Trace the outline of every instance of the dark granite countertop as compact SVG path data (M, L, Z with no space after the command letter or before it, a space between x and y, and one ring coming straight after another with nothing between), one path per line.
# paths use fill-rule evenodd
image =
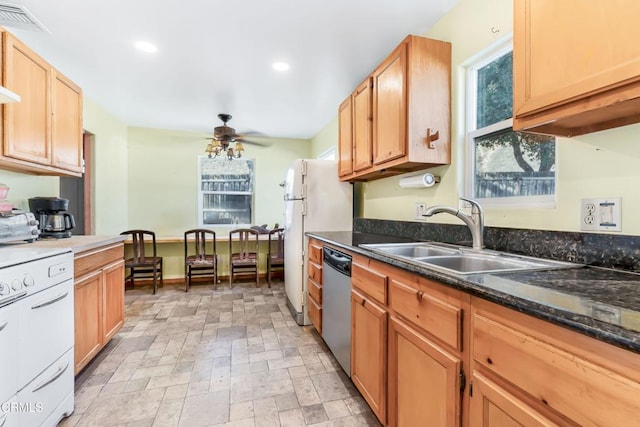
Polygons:
M635 352L640 353L640 274L594 267L557 270L461 275L442 273L363 249L358 245L368 243L388 243L413 241L407 238L347 231L339 232L308 232L309 236L343 249L372 258L437 281L488 300L537 317Z

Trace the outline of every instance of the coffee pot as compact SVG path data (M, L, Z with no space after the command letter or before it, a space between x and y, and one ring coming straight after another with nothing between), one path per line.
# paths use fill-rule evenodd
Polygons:
M28 200L30 209L39 221L40 237L45 238L66 238L72 235L71 231L76 225L75 220L72 214L67 212L69 200L55 197L35 197Z
M65 212L60 212L58 213L52 213L46 214L45 224L44 227L44 231L49 232L58 232L69 231L75 227L75 220L72 214Z

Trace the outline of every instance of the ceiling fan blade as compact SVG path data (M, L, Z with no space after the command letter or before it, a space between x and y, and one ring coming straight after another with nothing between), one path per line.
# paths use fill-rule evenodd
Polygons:
M263 147L267 147L271 145L270 143L251 140L250 140L243 138L238 138L234 140L237 142L242 142L240 143L251 145Z

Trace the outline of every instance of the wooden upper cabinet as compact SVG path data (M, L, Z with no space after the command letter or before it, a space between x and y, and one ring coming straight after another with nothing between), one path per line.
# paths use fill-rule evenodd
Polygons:
M339 158L338 165L338 173L340 177L348 175L353 172L352 156L353 150L353 134L352 103L351 94L339 107L339 130L338 153Z
M372 166L372 97L373 87L371 78L367 78L356 90L352 95L353 101L353 143L354 147L353 158L353 168L354 172L362 171Z
M348 161L347 156L351 156L352 175L340 174L342 180L371 180L450 163L451 43L410 35L388 56L356 90L351 96L352 108L352 137L353 153L348 153L340 147L340 163ZM340 141L347 130L340 128ZM340 108L340 122L343 123L342 104Z
M80 88L60 73L54 70L53 74L52 97L52 165L61 168L81 173L82 169L82 92Z
M594 0L514 0L514 129L561 136L572 136L640 122L640 45L636 42L640 37L640 29L635 18L640 15L640 2L628 1L606 2Z
M80 88L56 70L48 63L10 33L2 31L2 85L21 96L21 102L6 104L4 110L2 137L3 142L0 157L0 168L24 172L51 175L67 175L80 176L82 172L82 92Z
M406 54L407 46L403 43L374 72L373 77L375 87L374 104L376 120L374 127L374 161L375 165L403 156L405 152L406 110Z
M5 32L3 39L3 83L5 87L21 96L21 102L6 104L4 112L4 130L3 141L4 155L16 159L46 165L51 164L50 119L50 92L51 66L11 34Z

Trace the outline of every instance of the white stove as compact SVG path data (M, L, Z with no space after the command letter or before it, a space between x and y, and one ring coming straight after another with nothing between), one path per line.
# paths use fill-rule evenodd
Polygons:
M74 372L73 353L74 336L73 273L73 253L68 249L37 248L20 246L0 247L0 426L6 427L19 426L54 426L64 417L73 411Z

